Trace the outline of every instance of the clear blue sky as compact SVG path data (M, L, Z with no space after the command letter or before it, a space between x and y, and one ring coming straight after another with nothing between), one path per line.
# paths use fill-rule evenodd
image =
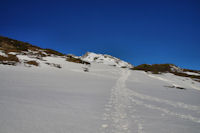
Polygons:
M135 65L146 63L150 64L155 63L174 63L181 67L195 69L200 69L200 0L118 0L4 0L0 2L0 35L10 37L18 40L25 41L44 48L51 48L64 53L71 53L77 55L81 55L88 51L109 54L118 57Z

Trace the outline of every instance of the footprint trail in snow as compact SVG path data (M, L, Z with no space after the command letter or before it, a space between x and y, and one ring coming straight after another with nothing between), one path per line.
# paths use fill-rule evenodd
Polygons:
M121 76L117 81L114 87L112 88L109 102L106 106L104 116L103 114L103 119L105 122L106 123L102 124L102 132L105 133L131 133L130 124L132 123L131 120L132 118L128 117L130 116L130 110L132 110L130 95L125 83L128 78L130 74L130 71L126 70L121 70L120 72ZM135 122L138 126L138 133L142 133L143 127L139 120L135 120Z
M105 112L103 115L103 122L101 128L101 133L140 133L151 132L149 127L145 130L151 120L155 115L158 120L165 120L173 118L178 121L187 121L191 123L200 124L200 106L196 106L180 102L167 100L153 96L152 97L151 92L149 95L137 92L134 88L130 88L126 87L126 82L129 77L131 73L129 70L120 70L120 76L115 85L111 90L110 98L108 103L105 107ZM146 114L151 114L149 115L144 115L146 110Z

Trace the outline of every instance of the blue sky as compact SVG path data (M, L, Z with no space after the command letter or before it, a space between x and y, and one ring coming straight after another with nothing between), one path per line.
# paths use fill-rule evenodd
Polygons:
M181 67L200 70L200 0L115 0L34 0L5 0L1 1L0 12L0 35L10 37L18 40L25 41L44 48L51 48L64 53L71 53L77 55L81 55L88 51L109 54L115 56L136 65L145 63L149 64L158 63L173 63Z

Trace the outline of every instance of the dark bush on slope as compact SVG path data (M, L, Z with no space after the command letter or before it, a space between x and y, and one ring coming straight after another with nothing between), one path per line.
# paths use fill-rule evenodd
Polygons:
M24 63L31 65L38 66L39 66L39 63L33 60L32 61L28 61Z
M141 70L146 72L150 72L154 74L166 73L167 72L171 73L178 76L186 77L191 78L199 82L200 82L200 76L196 75L190 75L186 73L183 72L192 72L199 73L199 71L195 70L186 69L182 69L178 68L182 71L179 71L175 70L171 67L175 66L176 67L175 65L171 64L155 64L151 65L145 64L141 64L143 65L139 65L131 69L134 70Z
M83 64L90 65L90 63L82 60L80 58L76 58L70 55L67 55L67 56L66 60L70 62L78 63Z
M139 65L131 69L136 70L142 70L146 72L151 72L155 74L157 74L167 72L171 72L171 65L174 65L172 64L155 64L151 65L145 64L141 64L143 65Z

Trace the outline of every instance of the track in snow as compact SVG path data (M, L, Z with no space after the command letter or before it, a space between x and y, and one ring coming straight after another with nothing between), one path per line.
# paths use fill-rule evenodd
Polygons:
M105 105L105 113L103 114L103 118L104 122L102 125L101 129L102 133L144 133L145 127L145 122L148 118L147 119L139 113L137 112L141 111L137 108L140 107L145 108L154 112L161 112L159 113L163 115L159 118L163 119L166 115L166 117L174 117L175 119L184 120L195 123L199 124L200 122L200 118L198 117L200 113L200 107L188 104L162 99L157 97L136 92L134 89L130 89L126 87L126 81L130 75L130 71L128 70L121 70L120 72L120 76L115 85L112 89L111 92L110 99L107 105ZM190 113L185 115L184 111L191 111L198 115L194 116L193 117ZM178 110L183 110L183 112L179 112ZM165 106L160 106L162 105L167 105Z
M130 74L130 71L128 70L121 70L120 72L121 76L117 81L114 87L112 88L109 102L106 106L104 116L103 114L103 119L105 122L106 123L102 124L102 132L105 133L131 133L130 127L131 121L129 117L130 113L130 109L132 110L130 95L125 83L128 78ZM142 133L143 128L142 123L139 122L138 118L134 121L137 123L138 129L137 127L138 133Z

